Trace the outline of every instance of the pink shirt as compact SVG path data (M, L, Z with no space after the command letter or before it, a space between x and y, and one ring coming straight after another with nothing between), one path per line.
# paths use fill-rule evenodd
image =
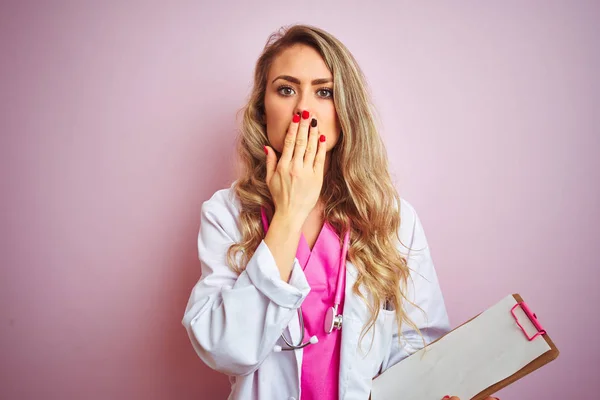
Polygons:
M301 377L301 400L338 400L338 383L340 359L341 330L335 329L329 334L324 331L324 320L327 309L333 307L341 254L340 238L326 221L311 251L303 234L301 237L296 256L304 271L311 290L302 305L306 338L315 335L319 338L318 343L304 348ZM343 312L343 297L337 313Z

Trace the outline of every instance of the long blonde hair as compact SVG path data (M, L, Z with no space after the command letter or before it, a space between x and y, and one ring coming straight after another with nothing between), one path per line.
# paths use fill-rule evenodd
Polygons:
M240 172L233 189L241 204L239 227L243 238L228 249L227 258L230 267L238 273L242 272L264 236L260 210L263 206L269 216L274 214L274 205L266 182L266 168L263 147L267 142L264 102L268 72L274 58L284 50L296 44L308 45L318 51L333 75L334 102L342 132L336 145L331 151L331 164L323 183L320 198L325 206L324 219L339 232L350 230L350 242L347 259L357 267L358 276L352 291L366 302L372 316L364 326L361 338L374 326L381 307L386 301L395 307L399 333L404 320L422 336L420 331L404 312L402 304L405 298L407 280L410 276L407 261L399 252L400 198L391 181L385 148L375 124L374 109L369 98L363 73L349 50L337 39L330 34L316 27L304 25L295 25L280 30L270 36L257 62L254 74L254 85L248 101L243 110L243 118L237 144ZM362 286L366 296L358 289ZM241 258L235 257L241 252Z

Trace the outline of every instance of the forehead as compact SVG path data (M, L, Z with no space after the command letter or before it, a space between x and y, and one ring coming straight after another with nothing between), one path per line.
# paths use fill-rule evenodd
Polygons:
M275 77L282 74L294 76L302 81L322 78L331 78L332 74L319 53L312 47L300 44L297 44L284 50L278 55L274 59L269 71L269 82Z

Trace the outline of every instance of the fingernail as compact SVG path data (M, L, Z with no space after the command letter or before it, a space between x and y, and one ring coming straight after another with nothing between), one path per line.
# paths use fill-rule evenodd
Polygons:
M299 114L294 114L293 118L293 122L296 123L298 123L300 121L300 117Z
M314 117L311 122L311 127L313 127L313 128L317 126L317 121Z
M447 395L442 398L444 399L449 399L450 397L451 396Z
M324 142L326 138L325 137L324 135L320 135L320 139L319 137L320 142Z
M266 146L264 146L264 150L265 154L269 155L268 154L268 150Z
M306 120L307 119L308 119L310 114L309 113L308 111L304 110L302 113L302 118Z

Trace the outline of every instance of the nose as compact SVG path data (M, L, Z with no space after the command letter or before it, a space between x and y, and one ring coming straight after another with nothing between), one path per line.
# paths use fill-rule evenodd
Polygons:
M298 95L294 113L300 113L300 114L304 111L308 111L312 116L313 114L313 110L314 110L310 93L306 91L302 91L301 94Z

